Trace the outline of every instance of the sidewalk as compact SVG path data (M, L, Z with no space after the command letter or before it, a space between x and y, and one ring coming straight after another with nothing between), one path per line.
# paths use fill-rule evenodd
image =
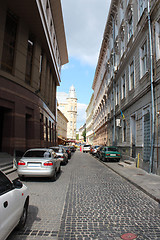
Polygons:
M143 170L144 169L136 168L134 164L128 164L124 162L115 163L113 162L103 162L105 165L118 174L133 184L139 189L155 200L160 204L160 176L154 174L150 174Z

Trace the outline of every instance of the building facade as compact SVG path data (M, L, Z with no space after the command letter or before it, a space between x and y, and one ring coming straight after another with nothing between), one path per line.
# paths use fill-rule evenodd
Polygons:
M76 140L76 132L77 114L77 101L76 92L74 86L72 85L69 90L69 94L63 93L58 93L58 102L59 108L66 117L68 119L67 130L67 136L68 140Z
M82 125L79 129L79 141L80 143L84 143L84 139L83 132L85 131L86 127L86 123Z
M94 91L94 131L96 135L93 143L100 144L117 145L121 151L124 159L135 159L140 158L140 167L150 172L160 174L160 134L159 136L160 126L159 124L160 120L159 114L160 106L160 9L160 1L156 0L139 0L135 1L131 0L120 0L118 1L112 0L106 25L94 79L92 87Z
M29 0L25 1L15 0L16 1L7 0L0 2L0 20L1 24L0 29L0 151L12 154L15 150L24 151L29 148L34 147L47 147L56 143L56 91L57 87L60 83L60 78L61 66L68 62L68 58L62 13L61 4L60 0L57 1L53 0Z
M61 145L65 145L67 140L67 126L68 120L64 115L58 108L57 110L57 130L58 144Z
M93 145L94 132L93 129L93 111L94 111L93 107L93 103L94 95L92 94L89 105L88 106L86 110L86 142L89 144Z

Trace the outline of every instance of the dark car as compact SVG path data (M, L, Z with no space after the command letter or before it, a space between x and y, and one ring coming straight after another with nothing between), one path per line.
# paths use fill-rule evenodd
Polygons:
M64 146L63 148L65 149L68 155L68 159L71 159L71 150L69 146Z
M97 149L97 150L96 154L95 154L97 158L100 158L100 153L102 149L104 146L99 146Z
M97 145L96 146L92 146L90 152L91 154L95 156L97 152L97 149L101 146Z
M115 161L119 162L121 158L121 153L119 152L117 147L111 146L104 146L101 151L100 154L100 159L105 162L106 161L114 160Z
M70 148L71 152L75 152L76 150L75 146L70 146Z

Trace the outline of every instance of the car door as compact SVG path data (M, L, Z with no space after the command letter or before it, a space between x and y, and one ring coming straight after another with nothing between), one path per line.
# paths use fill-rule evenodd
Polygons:
M4 239L14 228L17 224L19 220L21 213L22 206L19 203L19 194L21 194L17 192L17 189L14 189L13 186L12 182L1 172L0 173L0 239Z

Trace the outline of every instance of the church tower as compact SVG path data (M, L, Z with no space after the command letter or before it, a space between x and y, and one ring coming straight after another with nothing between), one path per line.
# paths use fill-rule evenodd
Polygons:
M76 139L76 130L77 114L77 101L76 92L74 87L73 84L70 88L69 93L69 95L67 99L67 118L69 122L68 121L67 128L67 138L70 139Z

